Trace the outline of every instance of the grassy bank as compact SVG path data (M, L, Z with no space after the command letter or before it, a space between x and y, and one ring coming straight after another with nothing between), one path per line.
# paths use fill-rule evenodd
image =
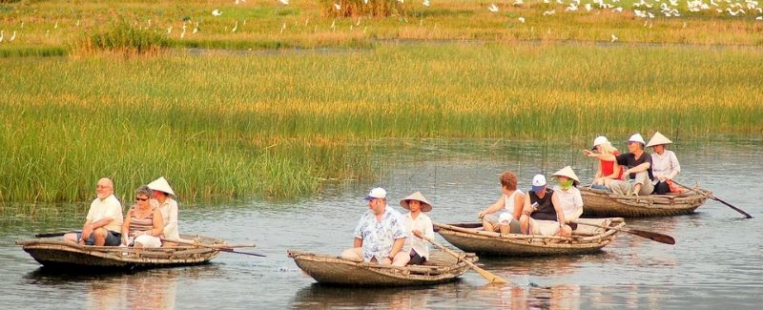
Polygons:
M374 175L368 139L440 137L571 140L588 142L597 134L608 134L614 141L638 130L647 135L658 130L675 139L720 133L760 135L763 131L763 91L763 52L756 49L731 49L663 47L616 47L488 44L484 45L416 45L384 46L370 51L190 56L168 55L127 59L115 57L0 59L4 95L0 99L0 200L35 202L88 200L92 195L94 182L101 176L114 176L122 193L130 194L133 188L165 174L184 200L255 196L278 198L307 195L319 191L327 179L370 179Z
M672 43L710 45L763 45L763 21L755 20L760 14L750 8L748 13L730 16L726 9L738 9L730 5L748 5L741 0L735 0L698 12L689 12L684 0L674 8L681 11L681 17L665 17L658 7L665 2L648 1L651 8L632 6L639 1L625 0L613 3L613 8L600 8L594 4L589 12L583 6L594 2L582 1L577 11L566 11L571 2L566 0L561 4L530 0L521 5L513 5L508 1L479 1L433 0L428 8L419 1L405 1L405 14L371 18L360 14L345 18L332 18L317 1L292 1L287 7L274 0L252 0L236 5L234 1L185 0L181 1L21 1L0 6L0 30L5 30L5 41L0 44L0 56L7 57L39 54L40 48L71 51L81 38L122 20L137 28L165 36L170 46L233 49L261 49L330 47L368 47L377 39L439 40L444 39L513 42L526 40L557 41L610 42L614 34L618 43ZM642 18L634 16L635 8L653 14L656 18ZM494 14L487 9L494 2L501 9ZM213 17L212 10L222 11L222 15ZM15 31L16 35L14 42L8 41ZM31 49L27 53L18 49Z

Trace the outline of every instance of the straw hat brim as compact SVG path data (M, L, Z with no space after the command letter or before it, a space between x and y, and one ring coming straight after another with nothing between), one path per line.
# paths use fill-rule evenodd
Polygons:
M567 177L573 180L578 183L580 182L579 179L574 172L570 166L566 166L552 175L552 176L557 177L562 176Z
M650 147L660 145L672 144L673 142L659 132L656 132L650 140L648 144L645 146Z
M400 202L401 207L402 207L407 210L410 210L408 203L409 200L415 200L420 202L421 204L421 212L428 212L432 210L432 205L420 192L416 192L402 199Z
M159 179L153 181L147 185L151 190L163 192L171 196L175 196L174 192L164 177L160 177Z

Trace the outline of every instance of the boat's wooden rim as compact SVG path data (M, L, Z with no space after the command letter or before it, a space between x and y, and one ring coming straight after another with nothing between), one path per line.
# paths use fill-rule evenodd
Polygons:
M600 244L603 242L608 242L618 231L614 229L606 229L603 233L591 236L575 235L573 234L572 238L567 238L556 236L522 235L523 234L502 234L495 232L458 227L454 225L434 222L433 225L439 229L441 234L443 229L446 233L464 237L487 240L497 240L503 242L515 243L521 245L529 245L558 247ZM617 217L608 219L612 220L609 227L618 228L622 228L626 225L623 218Z
M477 256L472 253L464 253L456 264L448 265L410 265L402 267L365 262L360 262L344 259L340 257L313 253L298 250L290 249L287 252L289 257L298 260L306 260L325 263L341 264L364 269L386 273L410 273L410 275L418 274L422 275L433 276L440 274L447 274L453 271L461 269L468 266L463 260L467 260L473 263L478 260Z

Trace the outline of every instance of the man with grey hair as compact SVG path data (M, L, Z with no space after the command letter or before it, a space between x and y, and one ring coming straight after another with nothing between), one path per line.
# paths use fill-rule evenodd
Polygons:
M628 176L628 179L621 181L617 180L610 183L610 187L613 193L621 195L649 195L653 193L654 189L652 181L654 178L652 168L652 157L644 152L645 143L640 133L635 133L627 142L629 153L627 153L616 156L617 164L628 168L623 173L624 176Z
M97 194L97 198L92 202L84 224L81 233L71 233L64 235L64 240L81 244L81 245L112 246L119 246L121 243L121 227L123 223L123 216L121 202L113 195L114 189L114 185L112 180L108 178L102 178L98 181L96 190Z

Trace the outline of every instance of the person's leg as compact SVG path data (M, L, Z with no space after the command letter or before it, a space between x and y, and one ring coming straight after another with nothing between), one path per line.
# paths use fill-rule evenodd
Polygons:
M626 181L615 180L615 181L610 182L610 188L614 194L623 195L628 195L630 191L631 187L630 182Z
M523 234L529 234L530 217L527 215L522 214L520 218L520 232Z
M66 241L71 242L78 243L81 235L80 233L68 233L63 236L63 240Z
M104 246L108 232L105 228L102 227L97 229L93 232L94 238L94 245L99 246Z
M652 183L651 179L649 179L648 171L644 171L636 174L635 183L633 192L642 195L651 195L654 189Z
M358 247L358 248L347 249L341 253L340 258L344 259L361 262L364 260L363 257L363 252L362 247Z
M414 265L421 265L425 263L426 261L426 259L418 254L415 250L412 249L410 253L410 259L409 264Z
M496 228L498 228L498 224L497 226L496 224L498 220L498 213L500 213L501 212L497 212L495 213L489 214L483 217L483 222L482 220L484 230L487 231L496 231Z
M411 259L410 254L409 252L399 251L394 257L392 264L392 266L401 267L405 267Z
M663 195L664 195L670 192L670 190L669 186L667 182L659 182L655 185L654 190L654 194Z
M559 232L560 236L567 238L570 238L572 234L572 228L568 225L563 225Z
M119 246L121 243L121 234L120 234L110 231L107 230L107 235L105 239L105 245L108 246Z

